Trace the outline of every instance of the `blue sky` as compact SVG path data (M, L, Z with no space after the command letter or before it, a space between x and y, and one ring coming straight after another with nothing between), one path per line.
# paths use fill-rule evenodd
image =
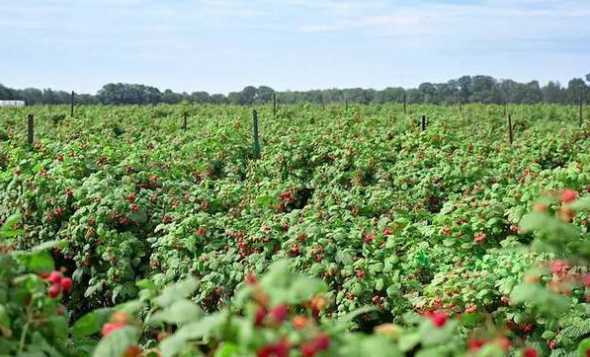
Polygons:
M558 80L563 83L590 72L590 0L441 0L412 1L408 0L248 0L0 0L0 83L15 88L35 87L94 92L107 82L141 83L181 91L204 90L225 93L251 85L267 85L280 90L300 90L313 88L415 86L424 81L444 81L465 74L486 74L523 81L537 79L541 81Z

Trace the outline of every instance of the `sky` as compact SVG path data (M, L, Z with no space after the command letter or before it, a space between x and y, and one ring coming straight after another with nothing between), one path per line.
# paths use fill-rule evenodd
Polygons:
M521 81L538 80L542 83L555 79L566 85L569 79L590 73L590 0L584 0L382 0L17 0L0 0L0 84L14 88L37 87L93 93L109 82L139 83L176 91L222 93L239 90L248 85L267 85L279 90L297 90L359 87L380 89L390 86L415 87L423 82L442 82L464 75L484 74Z

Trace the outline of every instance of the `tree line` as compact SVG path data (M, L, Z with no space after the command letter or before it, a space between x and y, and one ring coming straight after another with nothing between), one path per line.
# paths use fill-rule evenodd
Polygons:
M590 73L584 78L575 78L569 81L566 87L553 80L542 87L537 80L522 84L513 80L498 80L490 76L479 75L473 76L466 76L443 83L422 83L416 88L390 87L380 90L358 88L297 91L276 91L267 86L248 86L238 92L232 92L227 95L221 94L213 94L203 91L177 93L169 89L162 91L155 87L138 84L114 83L105 84L96 94L76 94L76 104L103 104L107 105L128 104L151 104L166 103L173 104L182 102L245 105L268 103L272 101L274 94L280 103L310 103L323 104L336 102L343 103L347 101L351 103L369 104L374 103L379 104L391 102L414 104L418 103L443 104L477 103L498 104L508 103L523 104L542 103L577 104L581 99L590 103ZM66 104L70 102L70 92L47 89L28 88L24 89L11 89L0 84L0 100L24 100L28 105L43 104Z

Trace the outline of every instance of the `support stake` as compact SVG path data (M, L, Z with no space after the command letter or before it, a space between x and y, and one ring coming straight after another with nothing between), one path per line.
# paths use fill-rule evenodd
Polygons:
M513 143L513 127L511 114L508 114L508 126L509 144L512 145Z
M277 111L277 102L276 93L273 93L273 116L276 117Z
M403 110L404 114L407 114L407 96L404 92L403 101Z
M29 145L33 145L34 137L34 118L33 114L29 114L27 118L27 141Z
M261 152L259 139L258 114L256 110L253 110L253 146L255 160L260 158L260 152Z

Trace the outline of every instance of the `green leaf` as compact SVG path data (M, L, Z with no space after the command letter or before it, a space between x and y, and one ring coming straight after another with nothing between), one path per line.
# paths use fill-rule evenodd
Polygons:
M109 335L103 338L98 344L93 354L94 357L102 357L111 356L115 357L122 356L128 348L137 344L140 333L137 328L131 326L127 326L113 332Z
M526 303L534 306L541 311L552 316L558 316L566 311L569 306L569 298L556 294L539 285L533 284L524 284L517 285L512 291L510 295L510 300L515 303Z
M338 319L338 323L347 323L353 320L357 317L371 312L379 310L376 307L372 306L365 306L350 312Z
M227 342L222 344L222 346L217 349L214 356L217 357L228 357L237 356L239 350L238 346L232 343L227 343Z
M199 318L202 312L200 308L194 303L188 300L183 299L175 302L170 306L154 314L148 323L153 324L151 323L165 322L171 324L181 325Z
M400 336L399 342L399 346L402 351L405 352L412 350L415 346L417 346L420 341L421 337L419 333L411 333L413 334L408 334L401 337Z
M590 197L583 197L585 198L581 198L570 204L566 206L577 211L586 211L590 210Z
M164 307L172 305L176 301L184 299L191 295L197 288L200 282L196 279L191 277L167 287L163 290L160 296L155 299L156 303L161 306Z
M374 356L393 357L402 356L402 353L393 345L389 339L383 336L380 336L371 336L361 340L361 351L367 356Z
M21 263L29 270L36 273L49 272L54 270L54 262L52 256L48 252L43 250L44 251L29 252L21 254L16 254L15 256L20 263Z
M51 240L53 241L48 241L35 246L30 249L33 252L45 251L57 248L63 248L67 246L67 241L65 240Z
M225 315L218 312L217 314L209 315L203 318L202 320L185 325L176 331L176 333L162 341L160 345L160 349L164 357L171 357L182 351L184 349L187 342L193 340L201 339L209 335L212 331L220 326L225 321Z
M100 331L102 327L108 320L111 314L112 310L111 308L102 308L91 312L85 315L75 322L72 328L72 334L78 338L85 337L96 334Z
M587 351L590 350L590 338L587 338L583 340L578 344L577 353L579 357L586 357L587 355Z
M327 288L324 282L318 279L315 279L301 276L293 281L290 289L291 297L291 303L300 303L306 301L310 299L316 295L327 290Z
M549 217L544 214L535 212L524 215L519 224L521 229L525 231L531 231L543 229Z
M12 336L11 325L11 321L9 316L4 305L0 304L0 335L6 337L10 337Z
M22 234L22 229L16 229L16 225L21 221L21 214L13 214L6 219L4 223L0 228L0 238L10 239L15 238Z

